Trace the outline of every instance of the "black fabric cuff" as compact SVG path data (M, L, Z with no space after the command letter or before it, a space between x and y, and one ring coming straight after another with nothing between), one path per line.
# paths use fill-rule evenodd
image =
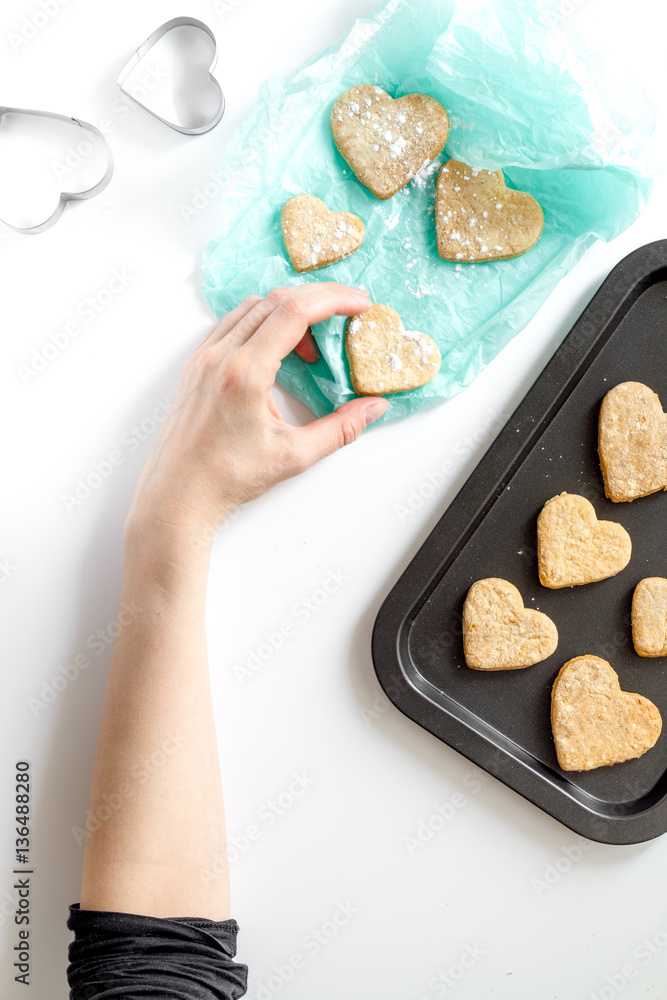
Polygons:
M79 902L70 905L67 926L76 934L68 949L70 963L67 972L71 1000L155 1000L162 998L173 1000L234 1000L246 994L248 966L234 961L238 926L235 920L216 921L194 917L165 918L111 911L81 910Z

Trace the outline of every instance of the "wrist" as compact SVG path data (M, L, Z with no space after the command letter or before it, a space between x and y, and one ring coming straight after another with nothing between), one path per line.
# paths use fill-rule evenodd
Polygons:
M154 566L170 565L176 567L195 568L199 565L208 566L215 530L212 526L177 524L165 522L130 511L124 525L123 542L126 555L137 553Z
M175 628L186 618L191 623L205 615L206 596L211 546L200 530L138 518L133 513L125 522L123 544L123 574L121 592L121 607L125 614L130 613L130 620L123 622L116 635L126 634L130 639L148 625L152 631L161 622L161 628Z
M219 512L218 522L214 524L213 519L199 516L194 512L188 517L188 511L183 512L179 510L176 518L170 510L165 516L164 504L146 500L145 496L136 493L126 518L124 533L126 541L146 535L162 544L199 553L210 550L220 524L233 508Z

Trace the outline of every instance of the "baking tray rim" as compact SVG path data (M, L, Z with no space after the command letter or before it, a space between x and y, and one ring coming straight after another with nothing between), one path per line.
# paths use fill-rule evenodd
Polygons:
M409 635L414 620L441 579L482 522L539 439L639 296L656 282L667 278L667 239L649 243L634 250L613 267L451 502L385 598L374 621L371 646L374 668L380 684L390 701L405 715L579 835L598 842L620 845L640 843L656 838L667 831L667 771L650 790L630 804L607 803L568 781L564 773L551 768L429 682L418 670L409 652ZM449 705L436 708L433 702L446 700Z

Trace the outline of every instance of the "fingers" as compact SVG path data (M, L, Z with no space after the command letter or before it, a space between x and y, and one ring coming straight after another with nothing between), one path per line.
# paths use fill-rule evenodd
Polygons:
M274 311L275 303L266 297L253 297L255 301L251 309L243 314L233 328L225 336L225 348L232 347L241 347L252 337L264 321Z
M294 348L303 360L312 363L319 359L319 353L310 328L310 322L319 322L323 318L328 318L336 312L347 316L364 311L370 304L367 291L360 289L351 289L346 286L331 282L309 282L301 285L274 289L265 297L249 296L233 310L224 315L199 346L198 350L218 345L226 354L230 348L243 346L261 330L266 321L272 318L275 313L286 311L293 320L287 336L282 337L282 344L289 342L290 347L282 348L282 354L273 349L267 368L275 374L282 358ZM337 306L333 303L328 312L324 304L327 299L332 303L339 299ZM264 344L271 333L263 330ZM301 317L302 311L304 318L297 325L294 320ZM318 316L310 321L308 315Z
M219 321L208 333L197 349L207 347L218 342L228 334L262 299L260 296L251 295L246 297L241 303L232 310L221 317Z
M309 363L313 363L319 360L320 355L310 327L308 327L304 336L301 341L297 344L295 349L297 354L305 361Z
M230 347L239 347L246 343L256 332L261 325L272 313L276 307L276 303L301 288L306 296L312 296L317 287L313 282L299 286L275 289L265 297L255 296L250 296L245 299L241 306L228 315L231 322L225 323L224 332L217 337L218 342L224 340L223 346L226 352ZM306 338L308 333L304 333L304 354L298 353L307 361L316 361L319 357L314 341L311 336L312 345ZM224 316L221 324L228 318Z
M353 315L365 311L371 304L366 290L355 289L333 282L312 282L286 289L275 289L266 296L265 302L273 305L273 309L248 339L245 349L252 355L253 364L274 376L282 359L303 339L308 327L336 315Z
M304 470L319 460L357 439L366 426L384 414L390 405L388 400L383 397L365 397L352 400L342 405L334 412L312 422L306 426L295 431L295 448L298 454L298 461L300 469Z

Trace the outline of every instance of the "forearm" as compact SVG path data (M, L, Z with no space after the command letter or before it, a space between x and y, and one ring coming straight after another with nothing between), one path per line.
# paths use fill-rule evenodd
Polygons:
M88 830L84 854L81 908L115 910L158 916L199 916L219 920L229 917L229 892L226 866L220 864L226 850L222 791L208 669L205 627L205 602L210 546L181 529L171 532L138 524L129 518L125 533L121 611L101 718L91 788ZM209 880L201 874L215 867L221 877Z
M100 725L92 780L80 908L116 910L154 916L200 916L221 921L230 915L222 793L206 651L205 602L210 543L218 524L233 507L243 504L353 440L387 409L387 400L358 398L302 428L284 422L271 393L282 360L303 340L311 326L335 315L354 316L371 307L367 292L328 282L276 289L263 298L249 296L218 323L189 358L141 476L126 526L121 611Z

